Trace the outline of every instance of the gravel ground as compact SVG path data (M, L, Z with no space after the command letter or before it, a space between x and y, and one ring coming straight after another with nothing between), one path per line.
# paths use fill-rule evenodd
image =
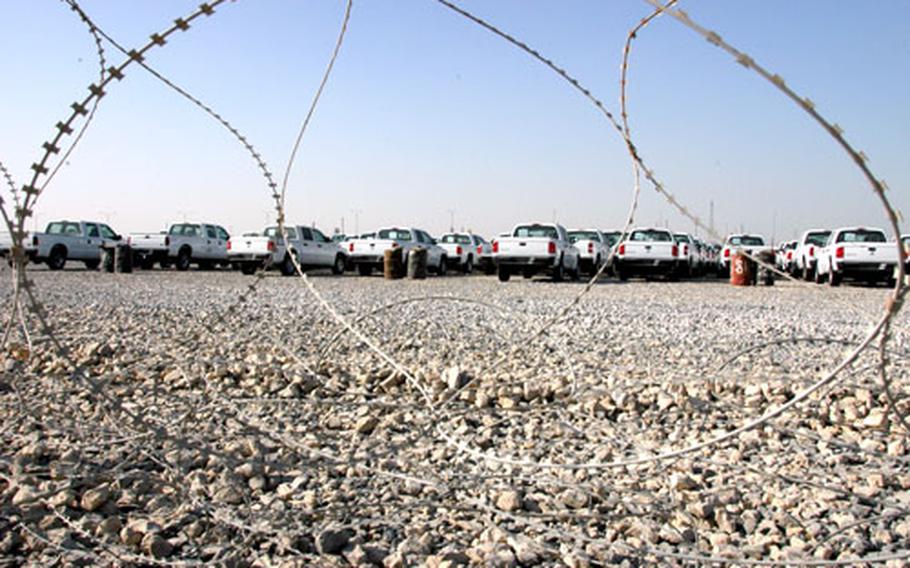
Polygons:
M714 559L791 562L895 558L910 550L910 466L905 432L882 390L877 353L868 350L844 373L777 418L723 442L663 460L655 456L712 440L789 401L824 375L878 320L888 291L882 288L797 286L793 283L739 290L719 281L599 283L561 321L534 335L583 289L583 284L455 276L418 282L313 274L310 279L327 301L395 364L366 347L322 308L300 279L269 274L249 293L254 278L228 272L140 272L130 275L33 270L29 273L53 323L55 338L71 352L76 373L31 318L31 351L19 335L5 348L0 393L0 565L143 564L458 566L687 564ZM887 369L901 411L910 392L907 317L896 320Z

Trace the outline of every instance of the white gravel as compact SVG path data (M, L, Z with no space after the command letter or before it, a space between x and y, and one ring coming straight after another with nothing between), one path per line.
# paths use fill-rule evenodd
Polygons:
M0 565L64 563L105 564L194 561L239 565L553 565L683 563L688 556L799 562L899 555L910 548L910 470L905 433L882 392L877 353L868 350L846 373L788 413L730 441L674 459L606 469L602 464L664 453L717 437L785 402L820 378L880 316L888 290L881 288L796 286L733 288L721 281L598 283L563 320L529 340L582 289L582 284L456 276L415 282L314 274L310 280L334 307L413 376L412 382L335 323L299 280L270 274L240 303L253 278L230 272L140 272L125 275L30 270L56 333L80 368L75 375L31 317L33 348L25 359L21 335L5 349L0 390ZM903 411L909 394L907 317L896 321L887 370Z

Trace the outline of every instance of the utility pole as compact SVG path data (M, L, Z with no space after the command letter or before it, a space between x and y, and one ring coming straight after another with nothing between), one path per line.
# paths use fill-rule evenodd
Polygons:
M710 202L709 225L711 232L714 233L716 232L715 228L714 217L714 203L712 199Z
M359 227L359 215L362 211L363 210L356 209L352 209L351 212L353 213L355 222L354 230L355 234L360 234Z
M455 231L454 224L454 220L455 210L453 209L448 209L447 212L449 213L450 219L450 223L449 232L453 232Z
M344 234L345 234L345 220L344 216L341 216L340 222L341 228L341 233Z

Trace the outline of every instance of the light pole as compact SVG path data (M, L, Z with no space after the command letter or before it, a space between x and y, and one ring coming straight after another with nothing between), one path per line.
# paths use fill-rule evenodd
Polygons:
M454 232L454 222L455 210L453 209L448 209L447 212L449 213L450 219L450 225L449 232Z
M354 232L359 235L360 231L359 230L359 215L363 211L359 209L352 209L351 212L354 216L355 225L354 228Z

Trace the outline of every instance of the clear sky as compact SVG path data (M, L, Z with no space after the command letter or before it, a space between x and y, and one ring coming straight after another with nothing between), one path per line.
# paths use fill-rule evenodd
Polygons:
M490 236L521 221L557 219L565 225L610 228L620 225L628 208L632 185L631 167L621 139L594 107L553 73L512 46L430 0L355 0L348 36L289 182L288 219L332 231L344 222L348 233L388 224L416 225L436 234L448 229L451 210L457 225ZM788 99L676 21L663 18L641 33L634 46L629 100L633 133L643 156L670 189L706 219L713 201L715 224L721 232L740 228L791 239L803 228L852 224L886 226L880 205L843 151ZM183 218L216 221L234 232L262 229L273 213L264 180L241 147L223 128L137 67L104 98L86 137L40 201L32 227L56 218L108 220L117 231L157 230ZM910 216L910 2L903 0L701 0L679 3L692 17L779 74L845 130L849 140L868 154L874 173L888 181L895 204ZM255 144L278 178L335 42L344 9L343 0L237 0L150 55L147 62L225 116ZM95 46L80 21L58 0L0 0L0 158L21 186L55 124L98 76ZM530 44L574 74L614 111L618 111L621 52L627 31L652 10L643 0L471 1L461 4ZM82 7L111 35L131 48L195 8L200 0L83 0ZM694 229L646 185L637 219L645 225L665 222L682 231ZM110 60L122 59L108 48Z

